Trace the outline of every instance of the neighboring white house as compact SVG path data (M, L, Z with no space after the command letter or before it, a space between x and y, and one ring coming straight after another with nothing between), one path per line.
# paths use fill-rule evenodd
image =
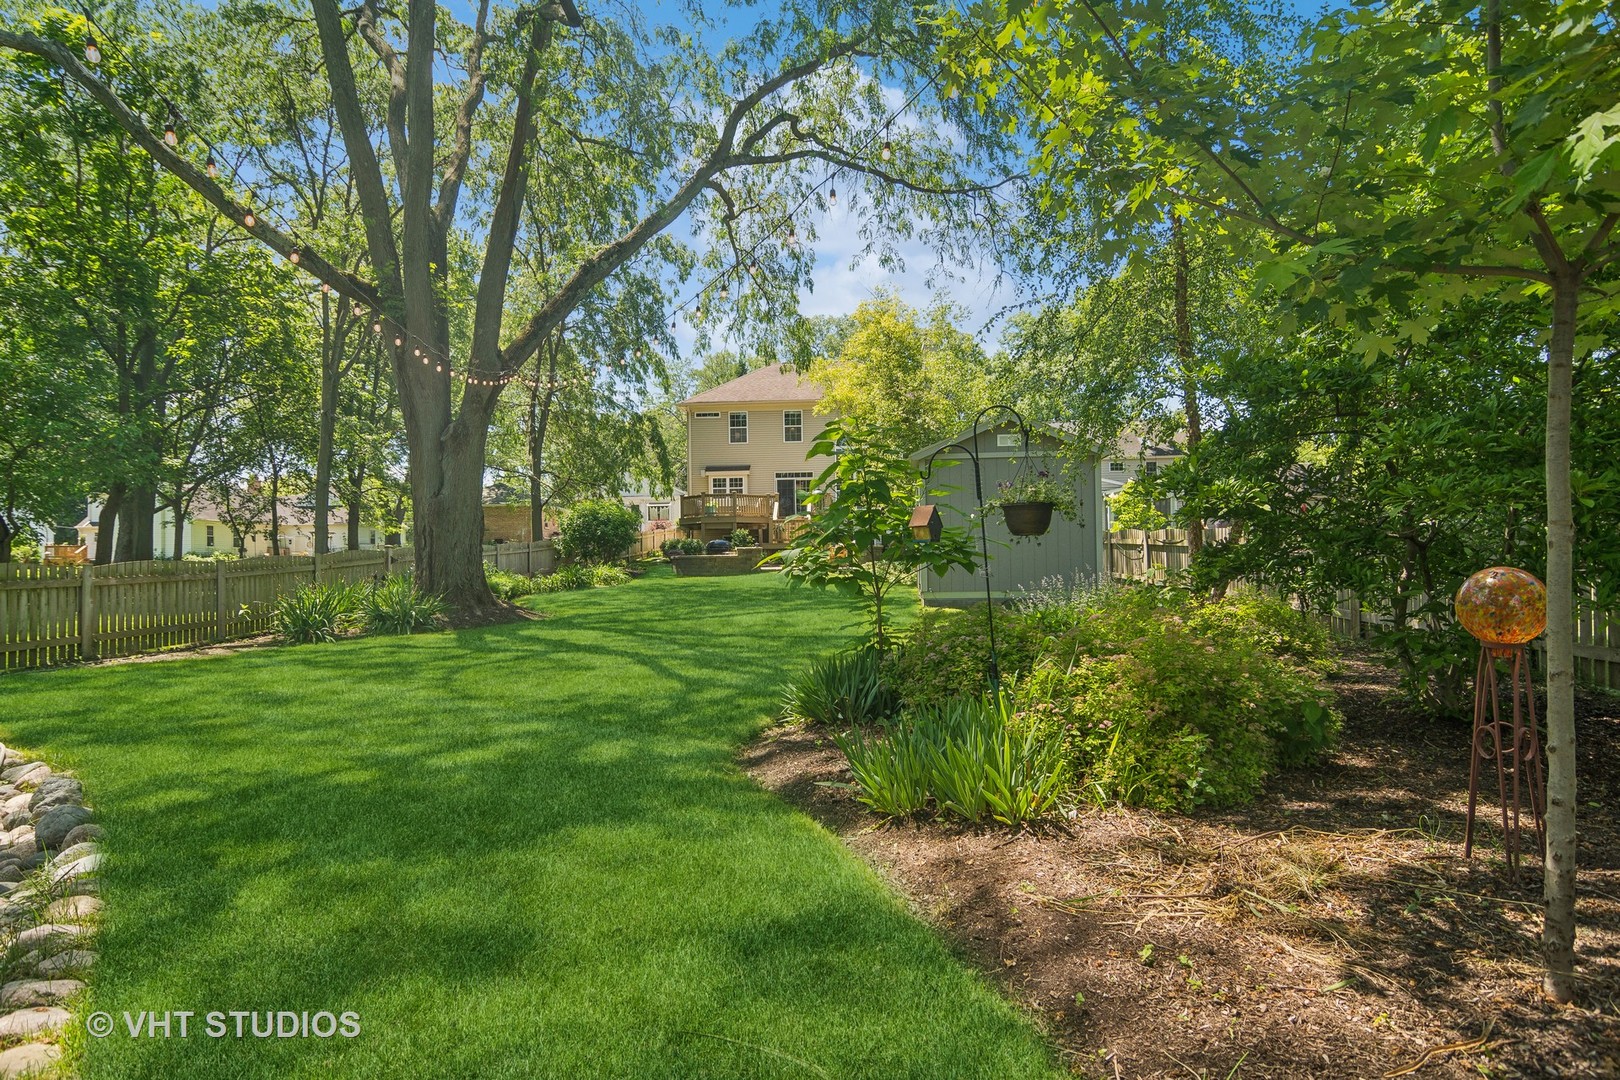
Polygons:
M1166 465L1184 455L1184 451L1176 446L1165 446L1146 441L1139 433L1126 432L1121 434L1112 453L1101 455L1098 467L1102 504L1102 531L1107 532L1112 526L1112 514L1108 507L1107 498L1119 492L1126 483L1140 475L1154 475ZM1180 509L1179 501L1165 498L1157 503L1158 509L1168 516Z
M671 527L680 509L680 501L685 492L679 487L664 492L656 491L650 481L632 481L626 477L624 493L620 497L625 506L638 510L642 517L642 531Z
M270 548L267 517L245 537L236 537L216 503L198 496L181 523L183 554L206 555L237 550L249 557L276 554ZM314 553L313 510L300 499L280 499L279 506L278 538L280 555L310 555ZM175 552L175 528L172 508L164 507L154 515L154 550L158 558L172 558ZM91 501L85 518L76 525L80 544L86 547L85 557L93 562L96 554L102 503ZM347 544L348 518L345 510L334 505L329 513L327 550L341 551ZM362 519L359 539L361 548L383 547L384 528Z

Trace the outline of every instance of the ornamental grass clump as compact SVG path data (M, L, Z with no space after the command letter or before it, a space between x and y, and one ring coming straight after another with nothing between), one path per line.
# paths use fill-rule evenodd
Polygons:
M816 662L789 685L784 695L783 712L790 719L839 727L867 725L892 716L898 702L884 674L881 655L874 649L867 647L841 652Z
M273 631L290 645L333 641L362 627L366 588L364 584L334 582L313 584L277 597L272 608L271 623Z
M1019 825L1056 811L1067 784L1061 740L1056 734L1014 724L1010 699L1005 694L953 701L945 706L905 710L878 735L867 735L857 728L834 739L849 763L855 782L849 786L856 798L878 812L897 818L927 811L976 823L992 820L1007 825Z
M418 590L410 574L394 574L375 584L365 596L365 622L370 631L385 634L410 634L418 631L436 629L443 624L447 608L441 597Z

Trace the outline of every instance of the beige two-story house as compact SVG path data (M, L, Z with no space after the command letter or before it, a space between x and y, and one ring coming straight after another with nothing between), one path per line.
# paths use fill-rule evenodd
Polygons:
M688 535L704 539L726 536L741 527L767 543L783 539L782 522L802 513L813 481L830 462L826 456L807 457L808 451L830 418L814 413L823 392L789 365L768 365L679 403L688 425L688 494L682 497L678 524Z

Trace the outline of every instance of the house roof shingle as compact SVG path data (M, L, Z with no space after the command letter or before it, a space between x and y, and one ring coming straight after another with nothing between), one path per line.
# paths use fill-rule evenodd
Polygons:
M822 388L807 380L790 365L771 364L684 400L681 405L765 402L818 402L823 396Z

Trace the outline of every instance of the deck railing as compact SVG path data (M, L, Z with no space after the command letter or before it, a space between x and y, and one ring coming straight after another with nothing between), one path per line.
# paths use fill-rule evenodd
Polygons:
M681 502L681 522L692 522L707 518L731 521L765 523L775 518L778 495L708 494L683 496Z

